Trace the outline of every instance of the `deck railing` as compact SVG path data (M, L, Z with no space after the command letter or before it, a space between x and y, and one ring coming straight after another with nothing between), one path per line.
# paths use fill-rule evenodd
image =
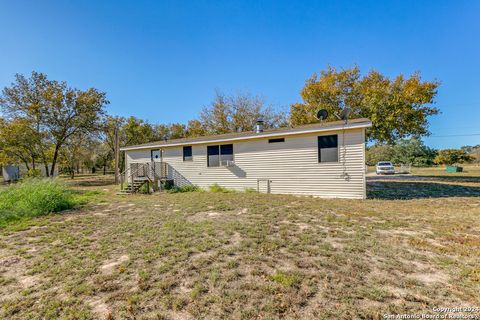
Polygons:
M128 184L133 184L134 180L143 179L147 180L153 183L154 186L159 181L164 180L168 178L168 167L167 163L163 162L148 162L146 163L131 163L125 171L120 174L120 188L121 190L125 189Z

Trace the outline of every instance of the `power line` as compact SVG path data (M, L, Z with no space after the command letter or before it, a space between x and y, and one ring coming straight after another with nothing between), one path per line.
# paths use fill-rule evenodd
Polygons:
M474 133L470 134L461 134L445 135L433 135L427 137L450 137L467 136L480 136L480 133Z

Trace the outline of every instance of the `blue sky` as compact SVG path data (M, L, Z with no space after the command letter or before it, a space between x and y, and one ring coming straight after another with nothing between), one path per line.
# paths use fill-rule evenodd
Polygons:
M365 72L374 68L391 77L401 73L408 75L417 70L421 72L424 79L442 81L436 103L443 113L431 119L432 136L425 139L427 144L435 148L458 147L468 144L480 144L480 1L186 1L16 1L0 0L0 88L10 84L15 73L29 74L33 70L47 73L51 79L65 80L72 86L82 89L94 87L107 92L110 102L108 113L125 116L133 115L154 122L184 122L196 116L202 107L210 103L216 90L234 94L240 92L263 95L272 106L287 110L291 103L300 101L299 92L307 78L330 65L341 68L357 65Z

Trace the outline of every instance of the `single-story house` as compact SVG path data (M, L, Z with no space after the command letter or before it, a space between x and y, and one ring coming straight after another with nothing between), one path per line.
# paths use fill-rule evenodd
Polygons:
M125 152L126 177L144 175L145 171L144 165L148 165L154 175L168 180L177 186L194 185L204 188L217 184L226 188L238 190L254 189L260 192L283 194L313 195L319 197L364 199L366 195L365 166L365 129L371 126L371 120L360 118L347 121L321 122L302 126L263 130L262 124L258 122L256 131L160 141L139 145L127 146L120 149Z

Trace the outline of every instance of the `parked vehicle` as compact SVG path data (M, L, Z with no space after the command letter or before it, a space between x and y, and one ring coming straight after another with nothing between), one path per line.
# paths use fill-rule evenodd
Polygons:
M382 174L395 174L395 169L392 163L390 162L385 161L381 161L376 164L376 173L377 175Z

